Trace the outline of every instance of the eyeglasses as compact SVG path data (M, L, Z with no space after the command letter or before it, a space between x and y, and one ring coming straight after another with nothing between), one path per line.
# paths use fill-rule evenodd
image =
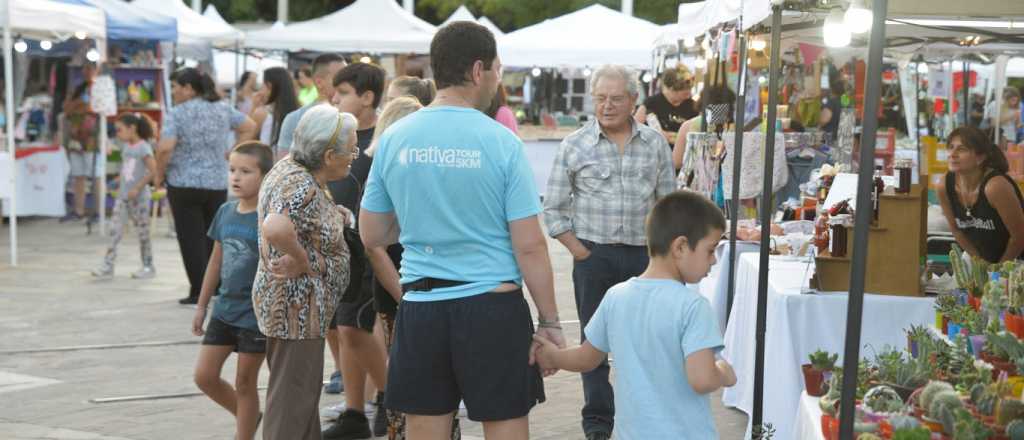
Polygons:
M600 95L592 95L593 101L599 105L604 105L607 103L609 103L616 107L623 105L628 101L628 97L624 95L616 95L612 96Z

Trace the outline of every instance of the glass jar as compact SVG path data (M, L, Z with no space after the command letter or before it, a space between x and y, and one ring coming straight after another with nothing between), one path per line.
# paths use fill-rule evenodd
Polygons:
M897 177L897 182L896 193L907 194L911 192L911 186L913 166L913 161L909 159L900 159L895 162L895 169Z

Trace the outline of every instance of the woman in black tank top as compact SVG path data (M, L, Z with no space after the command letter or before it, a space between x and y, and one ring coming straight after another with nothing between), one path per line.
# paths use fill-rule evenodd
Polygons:
M953 131L949 137L948 146L949 171L944 178L944 191L938 192L944 214L958 244L966 251L993 263L1024 258L1024 200L1016 183L1007 175L1008 163L1002 151L988 140L984 133L974 127L962 127Z

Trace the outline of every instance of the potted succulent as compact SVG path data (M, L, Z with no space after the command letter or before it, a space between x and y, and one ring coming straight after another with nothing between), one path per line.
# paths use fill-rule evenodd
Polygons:
M831 354L821 350L813 352L809 357L810 363L802 365L802 370L805 383L805 387L809 395L815 397L820 397L825 393L822 387L825 377L825 373L834 370L836 362L838 358L838 354Z
M1017 268L1010 274L1007 287L1005 294L1007 299L1007 310L1005 314L1005 323L1007 330L1019 338L1024 338L1024 316L1022 316L1022 310L1024 310L1024 266Z
M900 412L904 407L904 399L892 388L885 385L881 385L871 388L865 395L863 401L865 420L871 422L880 422L885 419Z
M954 438L958 440L988 440L994 433L987 427L979 420L975 418L967 411L963 409L958 409L955 414L955 419L953 432Z
M935 395L941 392L947 391L951 392L955 389L950 383L941 381L935 381L931 381L922 389L917 397L916 404L916 415L920 416L924 414L930 406Z
M964 405L957 393L949 390L937 392L931 399L925 416L922 420L935 432L941 432L949 435L953 435L955 430L956 414L958 410L964 409ZM935 430L938 426L939 430Z
M952 316L953 311L957 305L957 300L955 296L951 294L939 294L936 298L934 307L936 311L936 327L941 329L943 335L948 334L948 325Z
M1018 369L1015 363L1018 359L1024 358L1024 344L1014 336L1006 332L988 333L985 344L986 349L981 358L991 364L999 371L1005 371L1008 375L1013 376L1017 374Z
M1014 420L1008 424L1005 428L1005 437L1010 440L1024 440L1024 420Z
M927 428L919 427L917 428L910 428L894 429L891 440L931 440L931 433Z
M893 389L905 403L914 390L927 383L930 371L927 361L923 359L905 358L902 352L893 349L875 355L876 376L880 383Z

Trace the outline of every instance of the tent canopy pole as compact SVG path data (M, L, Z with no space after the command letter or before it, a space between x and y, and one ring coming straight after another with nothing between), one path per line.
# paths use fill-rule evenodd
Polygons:
M873 0L873 18L867 63L862 139L860 151L860 166L858 175L857 206L862 208L855 211L854 239L847 311L843 368L842 398L840 408L840 440L853 440L855 392L858 379L859 351L860 347L869 227L873 216L871 196L873 184L873 168L878 122L877 115L881 86L883 51L885 39L885 22L889 0Z
M735 293L735 282L737 255L736 246L738 228L740 172L743 147L745 120L745 97L747 66L745 61L747 57L747 39L745 34L742 30L742 17L741 15L737 32L739 40L739 50L737 59L739 62L736 86L736 102L734 124L734 150L732 159L733 169L731 199L732 203L729 204L729 217L731 221L729 233L729 251L727 291L726 324L731 314Z
M753 438L759 440L768 426L763 419L765 345L769 264L769 253L771 233L771 224L773 213L772 194L779 80L781 75L781 60L780 47L782 19L782 5L772 3L771 47L769 73L767 123L767 132L765 138L762 195L760 210L761 233L757 299L755 364L754 371L754 405L752 413ZM790 421L774 421L778 423L787 423ZM733 174L738 174L739 170L735 169ZM738 131L743 129L737 124Z
M10 165L10 195L8 202L10 245L10 263L12 267L16 267L18 263L17 252L17 167L15 150L14 115L15 104L14 106L12 39L10 28L10 18L9 3L5 2L3 7L8 8L7 15L7 21L4 25L3 34L5 98L5 107L8 113L5 125L6 133L6 148Z

